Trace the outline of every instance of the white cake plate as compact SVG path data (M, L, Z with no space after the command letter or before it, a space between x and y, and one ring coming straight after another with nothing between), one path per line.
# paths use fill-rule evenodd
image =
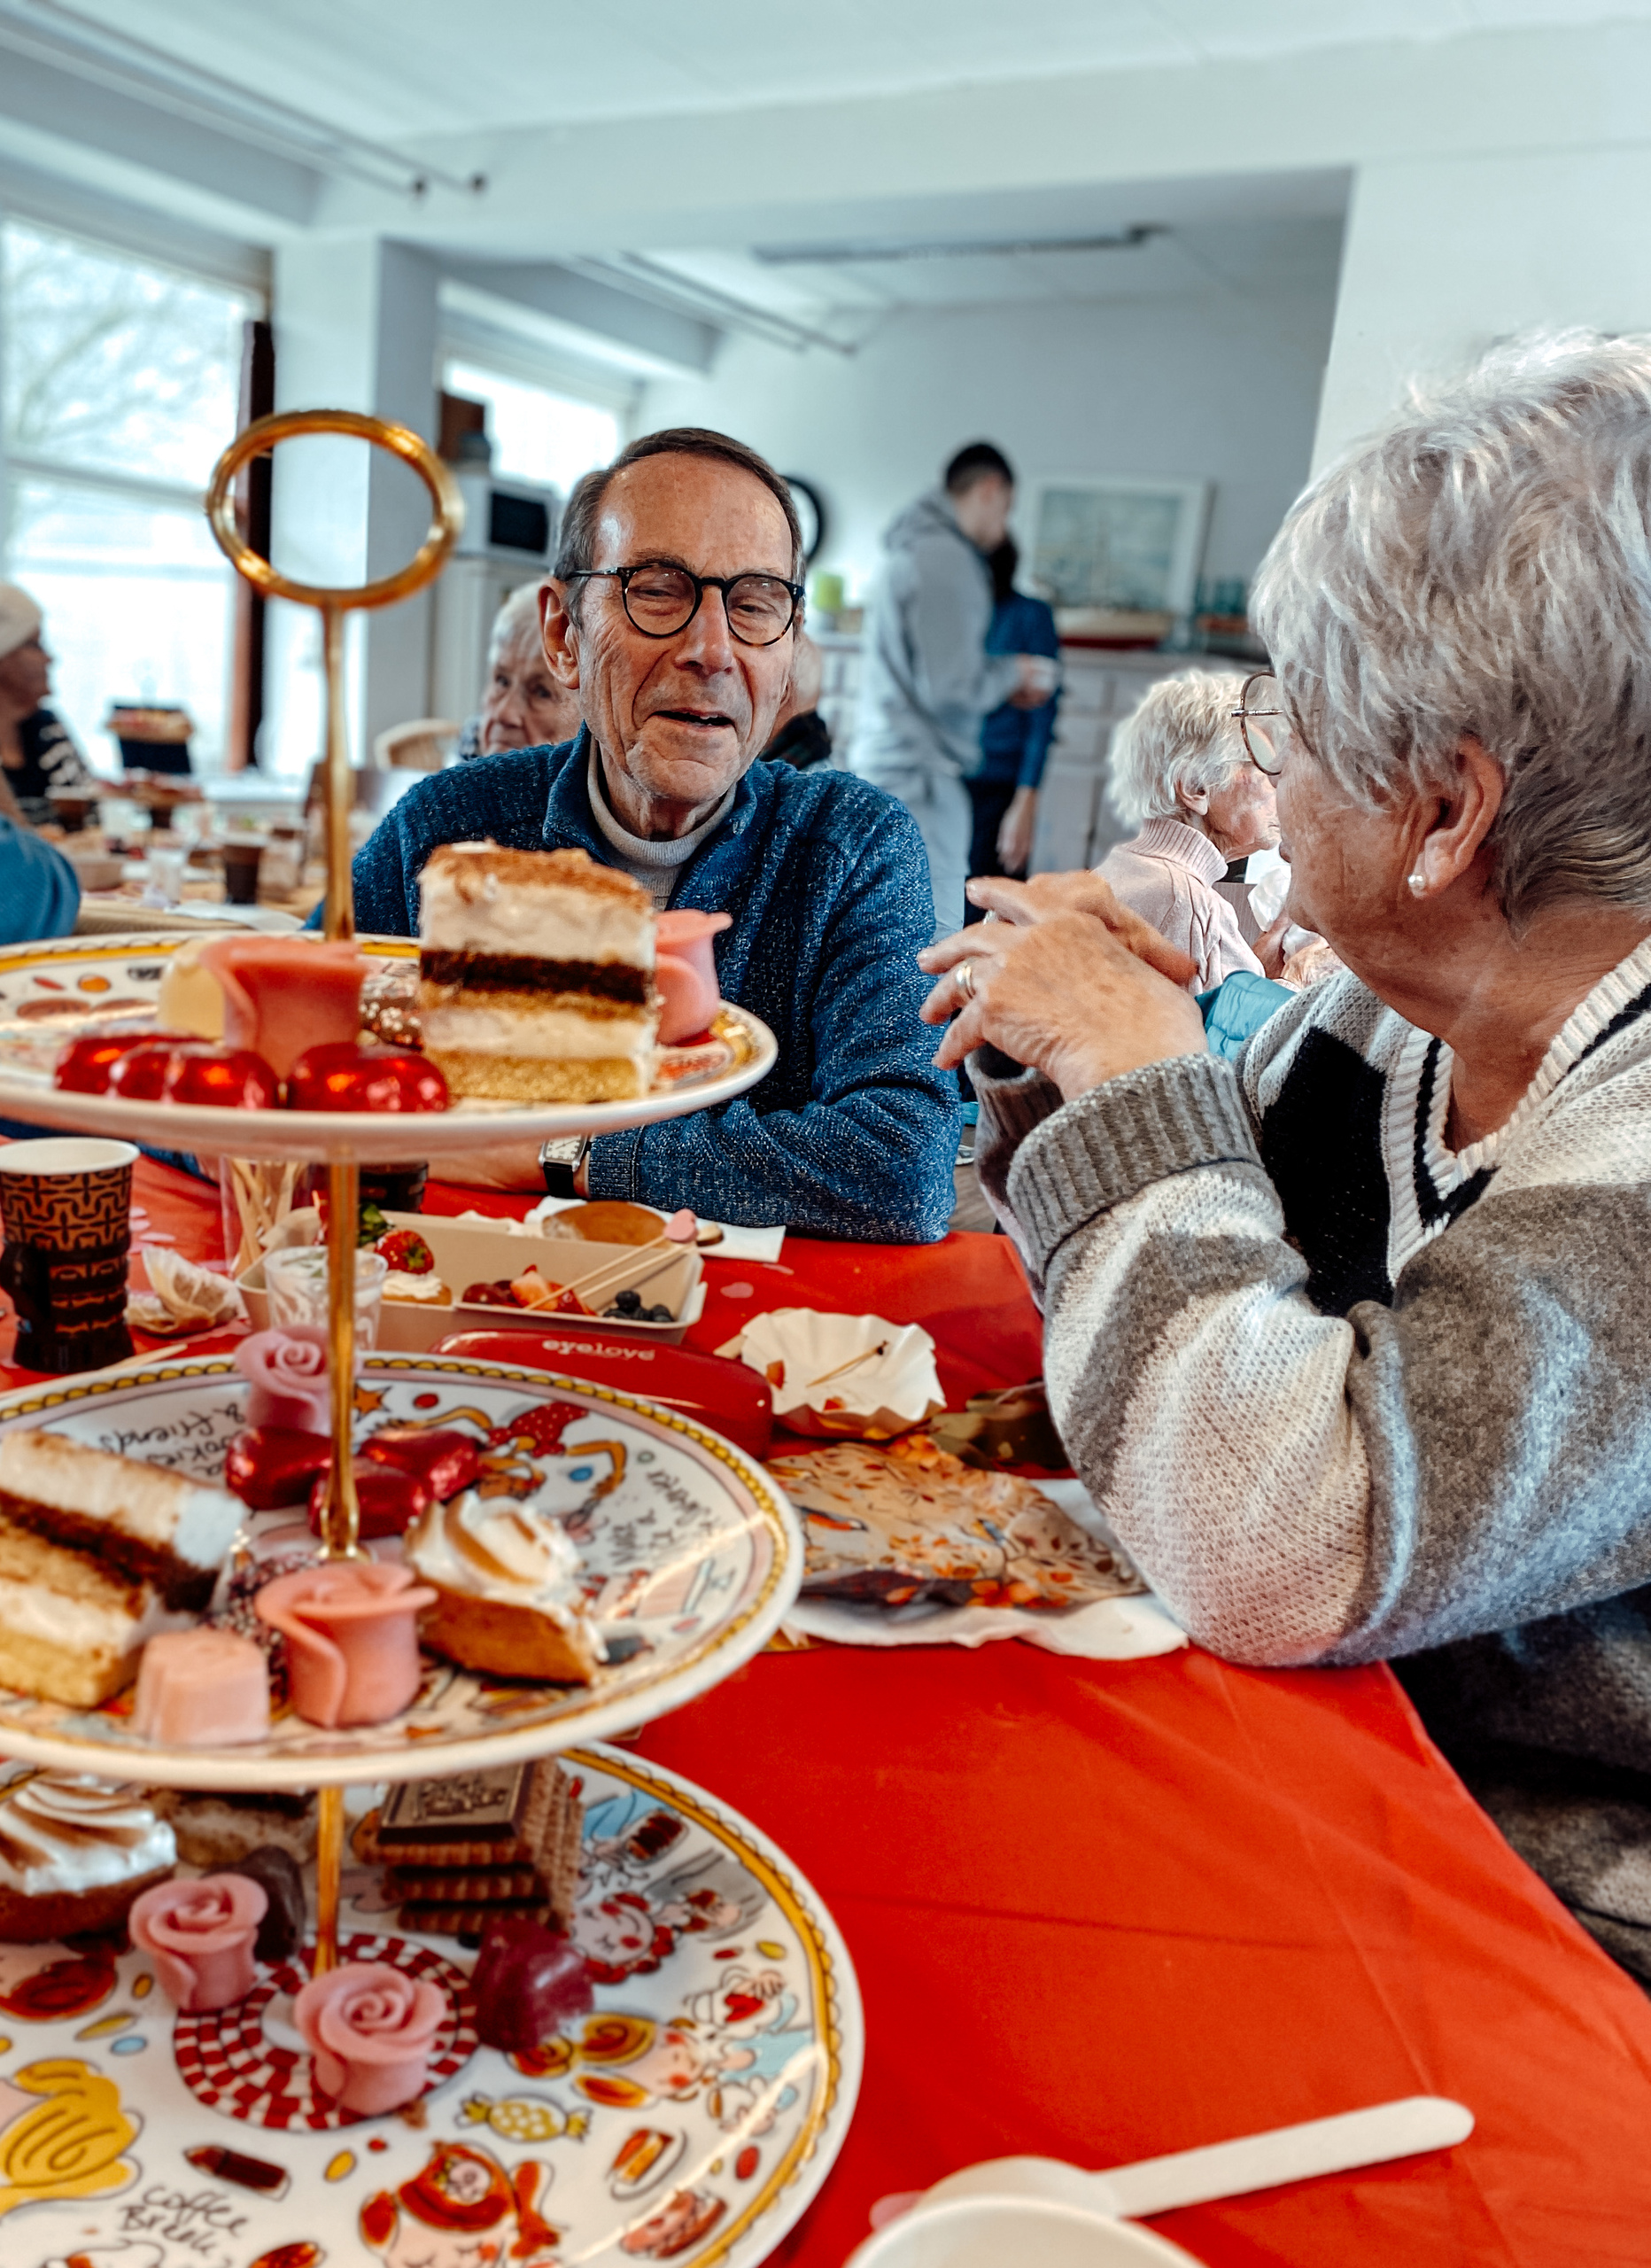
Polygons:
M461 1102L446 1112L406 1114L240 1110L144 1102L62 1091L51 1084L55 1059L67 1040L108 1029L131 1032L157 1025L159 987L168 957L190 938L179 935L74 939L24 944L0 951L0 1117L201 1154L288 1161L389 1163L415 1157L431 1161L502 1143L619 1131L696 1112L731 1099L764 1078L778 1058L774 1036L759 1018L733 1004L721 1003L707 1044L663 1051L659 1075L649 1092L632 1100L536 1107ZM407 939L363 937L357 942L368 959L382 962L415 959L417 944Z
M133 1730L129 1691L96 1710L75 1710L0 1688L0 1753L57 1768L155 1785L246 1792L338 1788L353 1783L439 1776L559 1751L574 1743L631 1729L710 1689L763 1648L793 1604L802 1575L803 1545L795 1514L762 1467L718 1434L639 1397L541 1371L422 1355L365 1356L355 1390L354 1437L358 1448L383 1424L467 1432L482 1450L482 1491L535 1497L564 1518L581 1547L590 1606L614 1658L585 1689L477 1675L428 1654L421 1690L407 1712L385 1724L325 1730L283 1712L262 1743L221 1748L156 1746ZM0 1395L0 1431L31 1425L221 1485L227 1442L244 1424L245 1381L224 1355L122 1366ZM314 1545L301 1512L248 1516L259 1557ZM378 1556L400 1557L394 1539L374 1547Z

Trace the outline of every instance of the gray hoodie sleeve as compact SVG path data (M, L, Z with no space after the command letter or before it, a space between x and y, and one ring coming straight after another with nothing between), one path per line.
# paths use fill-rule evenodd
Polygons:
M937 533L914 546L909 563L910 583L903 610L916 691L962 771L971 772L978 766L980 732L983 718L1013 693L1019 676L1014 658L988 656L984 647L991 619L990 588L979 560L964 542Z

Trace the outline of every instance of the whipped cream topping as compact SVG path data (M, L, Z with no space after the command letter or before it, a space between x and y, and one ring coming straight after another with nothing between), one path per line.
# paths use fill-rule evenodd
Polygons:
M386 1275L383 1287L383 1298L430 1302L443 1302L446 1289L442 1278L433 1271L416 1273L391 1269Z
M83 1775L27 1771L0 1787L0 1886L32 1898L59 1892L79 1893L138 1877L176 1863L175 1838L171 1825L158 1818L140 1790Z
M408 1532L405 1546L407 1557L422 1579L448 1591L532 1610L570 1628L580 1619L581 1565L578 1551L559 1520L530 1504L506 1498L484 1499L470 1490L453 1501L430 1506Z
M21 1500L105 1523L157 1550L168 1550L190 1566L205 1571L221 1567L245 1511L238 1500L220 1488L201 1485L170 1469L112 1454L44 1429L19 1429L0 1437L0 1489Z

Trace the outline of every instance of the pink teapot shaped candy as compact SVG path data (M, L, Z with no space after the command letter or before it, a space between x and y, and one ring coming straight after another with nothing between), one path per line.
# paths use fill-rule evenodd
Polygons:
M685 910L663 913L657 918L655 982L663 1001L659 1033L660 1044L671 1046L707 1029L720 997L711 940L732 925L732 916L726 912L709 913Z

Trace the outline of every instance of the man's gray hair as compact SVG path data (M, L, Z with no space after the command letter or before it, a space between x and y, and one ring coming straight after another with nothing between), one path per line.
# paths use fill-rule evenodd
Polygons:
M1515 930L1548 903L1579 897L1651 911L1651 338L1572 331L1526 338L1491 353L1465 379L1436 392L1415 392L1405 416L1322 473L1292 509L1260 571L1252 610L1306 750L1351 797L1374 807L1396 790L1446 786L1458 773L1458 742L1473 734L1502 766L1508 790L1491 835L1494 888Z
M1108 757L1109 796L1124 822L1136 827L1150 819L1182 816L1176 789L1218 791L1248 760L1234 717L1244 681L1243 675L1189 670L1154 683L1132 714L1114 729Z
M519 647L531 649L536 654L541 650L539 599L543 579L524 583L511 592L500 608L492 623L489 643L490 663Z

